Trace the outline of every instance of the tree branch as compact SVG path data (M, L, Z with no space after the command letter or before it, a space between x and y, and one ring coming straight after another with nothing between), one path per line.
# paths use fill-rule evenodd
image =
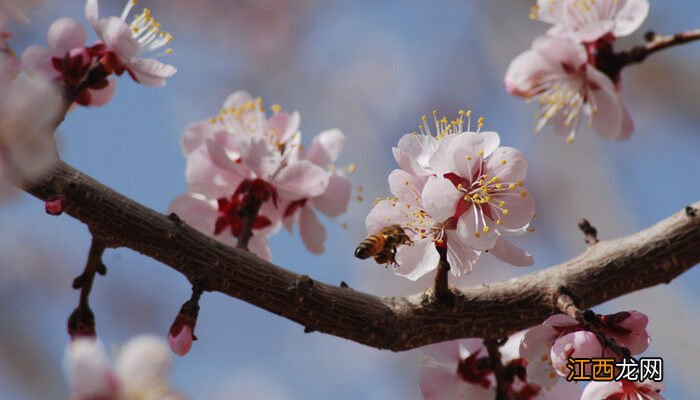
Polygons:
M376 348L402 351L441 341L467 337L500 337L537 324L558 310L558 289L565 286L580 297L579 307L588 308L625 294L662 283L668 283L700 261L700 217L683 210L650 228L622 239L599 242L572 260L516 279L454 291L454 303L450 305L427 301L425 293L411 296L382 298L350 289L326 284L281 268L260 259L251 253L229 247L197 231L175 218L169 218L115 192L60 160L43 180L25 190L43 200L55 195L66 195L66 213L84 222L106 247L128 247L169 266L183 274L193 283L206 283L206 288L237 298L303 325L307 329L341 337ZM700 207L699 201L693 207Z

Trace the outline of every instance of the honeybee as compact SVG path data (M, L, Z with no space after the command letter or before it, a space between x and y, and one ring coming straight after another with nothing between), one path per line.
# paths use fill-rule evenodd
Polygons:
M379 264L392 265L398 268L398 264L395 259L396 252L398 247L405 244L414 244L407 235L402 227L398 225L392 225L382 229L377 233L366 238L359 244L355 251L355 256L360 259L366 259L373 256L375 261Z

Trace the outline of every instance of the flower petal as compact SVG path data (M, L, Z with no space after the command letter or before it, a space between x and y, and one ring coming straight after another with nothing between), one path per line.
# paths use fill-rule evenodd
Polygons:
M177 72L177 68L171 65L166 64L154 59L142 59L138 58L130 61L129 65L132 71L135 75L139 83L149 86L156 87L163 87L166 83L166 79L172 77Z
M339 129L331 129L322 132L315 137L306 155L306 159L319 166L324 167L336 161L345 146L345 136Z
M479 251L475 250L465 243L461 236L454 231L447 230L447 258L451 268L450 270L453 276L460 276L471 272L479 258L481 253Z
M616 37L628 36L639 28L648 15L649 9L649 2L646 0L627 0L620 10L618 10L614 18L615 22L613 33Z
M578 358L589 358L600 357L603 353L603 349L596 335L591 332L582 330L567 334L557 339L554 343L551 349L550 356L555 372L564 378L570 373L566 366L569 357Z
M215 201L210 201L200 194L185 194L177 197L172 201L168 209L168 213L175 213L184 221L189 225L201 232L208 235L213 235L215 222L217 217L217 207Z
M482 215L479 207L472 205L459 219L457 225L457 231L463 238L464 243L475 250L489 250L494 246L499 236L495 228L495 224Z
M382 200L375 204L366 217L366 226L368 235L374 235L384 228L396 224L402 225L405 222L406 216L402 210L404 206L403 203L398 203L388 200Z
M262 259L267 261L271 261L271 251L266 235L262 233L254 232L248 244L248 250Z
M325 250L325 241L327 236L325 227L320 222L317 217L315 212L309 207L302 207L300 215L300 220L299 224L300 228L300 234L306 248L313 254L322 254Z
M492 154L486 162L486 168L489 178L497 177L503 182L509 183L511 182L516 183L525 179L528 165L524 155L517 149L510 147L498 147Z
M348 207L352 190L352 184L349 178L341 171L336 170L330 174L327 188L321 195L314 197L311 201L314 207L319 211L329 217L336 217L346 212Z
M106 105L110 101L114 94L116 89L116 80L109 77L107 86L99 90L91 89L90 88L91 98L90 106L94 106L97 107Z
M494 247L489 252L502 261L515 266L533 266L534 261L531 255L526 251L514 245L502 237L499 237Z
M59 19L52 23L48 30L47 39L48 47L52 56L63 58L66 53L74 49L85 47L87 40L87 32L81 23L72 18L65 17Z
M400 267L394 268L394 273L398 275L403 276L413 281L418 279L433 270L437 268L440 258L439 254L434 244L431 240L426 238L421 240L414 241L414 245L407 245L399 247L395 258Z
M318 196L324 192L328 188L329 180L325 170L307 160L300 160L291 163L282 169L275 180L275 185L281 198L291 201Z
M107 355L102 346L98 341L92 338L79 338L69 344L66 352L64 362L65 368L71 384L71 391L75 398L81 399L102 398L111 398L115 393L116 389L111 369Z
M551 326L542 324L529 329L525 332L520 345L520 356L528 360L528 363L526 368L528 381L536 383L545 387L551 387L557 382L558 377L553 368L550 361L550 352L552 344L558 335L558 331Z
M465 398L463 394L466 384L456 373L456 371L452 371L443 366L423 366L419 386L424 400L451 400Z
M595 86L589 91L591 98L591 102L596 107L593 111L592 127L597 131L599 135L610 140L619 140L627 138L631 133L623 123L625 118L623 105L619 95L612 81L603 73L592 67L588 67L586 71L588 79Z
M170 352L168 346L160 337L153 335L141 335L132 339L122 347L115 365L115 371L120 380L122 392L126 394L128 398L136 397L139 393L143 393L158 387L167 387L167 382L170 365Z
M442 222L453 216L456 211L458 202L462 199L463 195L454 185L450 180L433 176L428 178L421 195L422 201L425 211L437 222Z

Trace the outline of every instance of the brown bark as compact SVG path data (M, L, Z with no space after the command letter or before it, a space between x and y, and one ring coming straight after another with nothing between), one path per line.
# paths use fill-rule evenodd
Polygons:
M451 305L433 301L424 293L411 296L382 298L343 287L326 284L286 270L264 261L249 252L229 247L197 231L173 217L167 217L115 192L63 162L58 162L44 180L25 190L43 200L58 194L66 196L66 212L88 225L91 231L105 246L130 248L173 268L204 287L237 298L303 325L306 329L334 335L377 348L401 351L445 340L468 337L500 337L542 322L550 314L557 312L560 289L565 288L578 296L577 307L588 308L625 294L662 283L668 283L700 261L700 217L683 210L645 230L621 239L599 242L572 260L516 279L453 291L454 299ZM700 207L699 201L693 207Z

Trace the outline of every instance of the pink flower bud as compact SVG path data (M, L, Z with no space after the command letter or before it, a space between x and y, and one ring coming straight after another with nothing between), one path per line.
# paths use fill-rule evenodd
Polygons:
M194 334L194 328L196 323L196 319L184 314L181 312L177 316L170 329L168 336L168 343L173 352L181 356L187 355L191 349L194 340L198 340Z
M56 196L51 196L45 203L45 210L47 214L57 216L62 214L64 210L65 204L65 197L60 195Z

